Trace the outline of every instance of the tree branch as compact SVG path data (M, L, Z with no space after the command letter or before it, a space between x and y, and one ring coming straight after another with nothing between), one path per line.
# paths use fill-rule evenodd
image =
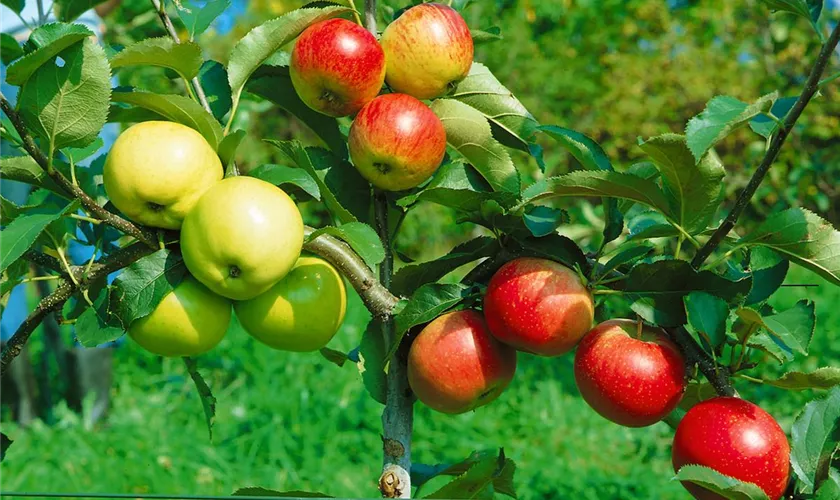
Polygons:
M352 249L348 244L336 238L326 234L322 234L304 244L304 250L317 254L332 264L344 275L359 294L368 309L376 316L383 319L389 317L399 300L382 285L367 265ZM316 230L308 226L303 230L307 238Z
M41 267L58 273L64 273L65 271L58 259L37 251L31 249L24 253L22 258Z
M175 28L165 9L164 0L150 0L154 8L162 22L167 32L176 44L180 44L181 41ZM206 95L198 77L194 77L190 80L199 101L206 111L212 114L212 111L207 100Z
M792 108L785 118L782 125L774 137L765 155L745 188L739 195L732 210L711 237L695 255L691 263L694 268L699 268L721 243L734 226L753 196L777 157L782 146L807 105L819 89L820 79L835 48L840 40L840 23L833 30L829 38L823 46L817 58L801 94Z
M139 259L156 251L156 247L151 247L141 243L135 243L103 258L92 266L89 273L85 273L85 266L76 266L70 267L78 286L69 277L65 277L54 291L40 301L33 312L27 317L7 343L0 356L0 378L4 375L13 359L18 356L33 332L49 313L56 311L77 291L85 289L91 284L103 279L109 274L127 266Z
M729 376L729 372L726 367L717 365L712 357L701 348L684 327L668 329L666 330L679 349L688 365L692 365L696 364L700 370L714 388L717 393L722 396L737 396L737 393L731 383Z
M0 107L9 118L22 140L24 149L49 176L54 182L71 196L79 199L84 207L93 215L107 224L141 241L150 246L157 247L158 243L153 232L144 229L102 207L78 186L74 184L61 173L50 165L49 160L38 147L29 133L21 117L14 109L11 103L0 93Z

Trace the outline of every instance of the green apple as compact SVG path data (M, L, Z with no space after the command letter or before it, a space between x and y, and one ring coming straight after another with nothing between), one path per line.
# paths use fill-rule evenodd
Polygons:
M250 300L233 303L236 314L245 330L259 341L275 349L302 352L314 351L326 346L338 330L344 318L347 300L345 287L342 277L334 267L320 258L302 256L287 275L266 292Z
M248 300L268 290L291 270L300 254L303 242L303 224L301 216L293 201L284 191L270 183L247 176L225 178L208 190L185 219L181 231L181 248L185 264L192 275L215 293L234 300Z
M213 293L192 277L187 276L173 291L166 295L151 314L132 322L128 330L129 336L142 347L155 354L173 357L198 355L208 351L216 346L224 336L231 318L231 304L229 300Z
M167 229L179 229L187 213L191 210L205 191L223 178L223 167L213 147L195 130L182 124L162 121L147 121L130 127L117 138L108 155L104 166L103 177L105 190L112 203L130 219L145 225Z

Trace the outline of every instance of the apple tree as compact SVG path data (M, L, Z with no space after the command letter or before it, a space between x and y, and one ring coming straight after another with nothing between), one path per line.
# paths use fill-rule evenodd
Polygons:
M15 105L2 96L2 139L21 153L0 161L2 177L35 188L24 206L2 199L2 295L28 280L47 280L55 283L2 350L2 374L48 314L73 325L79 343L92 347L124 335L158 356L182 356L201 396L210 430L217 402L198 371L196 357L218 345L235 310L245 330L269 348L319 353L336 364L355 361L370 397L382 404L383 469L377 483L384 497L468 498L515 495L513 462L501 451L479 451L455 464L422 465L411 461L412 408L417 401L443 413L462 413L493 402L515 378L517 356L575 356L574 373L583 398L601 415L621 426L640 427L663 421L675 428L673 462L676 476L696 498L765 499L840 499L840 366L762 379L754 372L761 363L784 363L806 355L815 331L815 304L807 299L786 310L775 310L766 302L780 287L792 262L840 286L840 233L817 214L793 206L739 231L739 219L809 103L840 75L822 77L840 40L840 25L825 34L819 0L764 1L778 15L796 15L811 23L822 44L798 96L763 95L750 102L717 95L681 131L638 140L649 161L615 167L596 141L568 127L540 123L487 67L473 60L475 43L497 43L503 34L469 28L459 13L469 2L424 3L393 12L367 0L362 8L317 1L257 26L236 43L225 62L205 60L195 39L227 4L150 1L170 37L146 39L118 50L100 48L74 19L96 2L56 1L57 22L35 27L25 45L2 35L8 83L21 88ZM427 202L451 208L482 233L432 261L400 263L394 249L405 214ZM319 136L319 146L266 137L285 163L239 171L240 145L249 131L236 120L243 100L260 100L288 111ZM789 440L772 415L738 396L738 383L828 389L828 396L808 403L797 417ZM725 169L714 147L743 126L767 140L764 156L731 205L724 198ZM601 200L603 233L598 241L583 246L561 232L572 216L562 207L567 196ZM325 347L341 326L346 304L345 281L356 290L373 317L356 349L346 353ZM138 66L164 68L177 79L181 95L110 86L111 73ZM572 153L582 168L560 176L529 175L512 160L526 153L540 166L556 149ZM99 150L98 135L107 122L125 125L109 152L83 168L77 164ZM330 225L307 227L295 203L314 200L329 211ZM74 239L96 249L89 262L73 266L65 252ZM452 480L431 494L422 488L431 478L444 475ZM238 494L305 495L245 487ZM181 37L172 20L176 14L188 31ZM461 280L452 280L452 271L471 265ZM30 265L45 273L30 277Z

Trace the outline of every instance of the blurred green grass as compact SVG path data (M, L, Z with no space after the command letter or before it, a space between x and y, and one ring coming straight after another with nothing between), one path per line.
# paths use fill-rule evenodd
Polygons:
M79 417L64 408L57 408L57 425L37 424L25 430L6 420L1 429L15 441L0 468L3 491L210 495L226 495L241 487L256 485L279 490L318 490L335 496L374 497L381 457L380 406L367 396L352 362L339 369L316 354L306 355L273 351L254 342L235 324L220 347L199 359L199 368L209 382L218 401L213 443L209 442L201 404L180 360L160 360L130 343L116 352L112 413L106 426L87 430ZM572 376L572 355L550 360L522 354L515 382L495 404L461 416L439 415L418 404L412 458L420 463L456 462L475 450L501 447L517 462L516 487L522 500L558 498L594 499L688 499L679 484L671 481L670 450L671 429L662 423L645 429L625 429L601 419L579 397ZM787 283L819 283L815 288L783 288L772 301L778 307L788 307L803 297L817 301L818 324L809 359L790 364L785 370L840 364L840 289L796 267ZM770 411L787 431L800 407L813 392L793 393L740 381L738 390ZM352 298L345 325L330 347L347 350L357 345L368 316L356 297ZM768 374L781 372L772 361L764 369Z

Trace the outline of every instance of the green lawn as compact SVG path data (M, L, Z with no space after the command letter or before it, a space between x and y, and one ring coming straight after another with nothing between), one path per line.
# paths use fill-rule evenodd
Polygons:
M278 490L293 489L317 490L332 495L374 497L380 464L379 405L367 397L355 366L349 364L340 369L317 356L275 352L255 343L234 325L221 346L198 361L219 402L213 440L209 441L200 403L180 360L159 360L130 343L117 354L113 412L106 427L87 431L74 413L58 408L59 423L50 427L40 424L25 431L3 421L3 431L15 441L0 468L3 491L105 492L227 495L239 487L258 485ZM441 415L417 405L413 459L426 463L460 460L476 449L504 447L506 454L517 462L516 487L522 500L546 498L605 499L688 499L678 483L671 482L670 449L671 429L664 424L633 430L613 425L593 413L578 396L572 377L572 356L546 360L522 354L516 380L498 402L472 413L458 416ZM817 300L818 325L810 360L796 363L796 368L840 365L840 290L799 269L793 269L789 283L820 283L819 288L785 288L773 301L783 308L804 297ZM773 413L787 430L808 393L792 393L744 382L738 388ZM354 298L344 327L331 346L347 350L358 343L367 314Z

